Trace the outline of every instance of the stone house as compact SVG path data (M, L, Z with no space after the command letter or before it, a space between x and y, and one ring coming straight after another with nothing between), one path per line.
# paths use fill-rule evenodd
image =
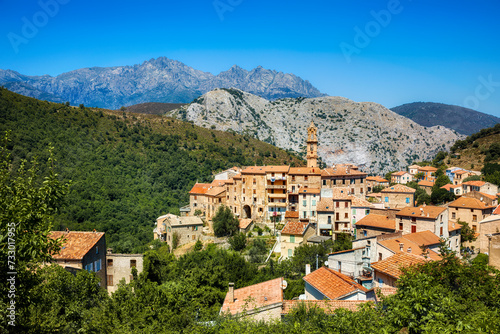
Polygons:
M377 245L375 250L376 254L376 261L381 261L388 258L393 255L399 253L405 253L423 256L432 260L439 260L441 257L436 250L439 248L439 238L429 231L416 232L411 238L411 240L407 237L410 235L404 235L396 236L386 235L378 236ZM426 247L425 251L422 250L422 246Z
M154 239L159 239L166 242L172 250L173 248L173 243L175 235L178 239L178 243L177 246L196 241L202 236L203 222L199 217L192 216L186 217L181 217L171 214L167 214L157 218L157 225L154 231Z
M382 198L382 202L386 208L394 208L413 207L415 202L415 189L399 184L397 184L386 188L381 191Z
M409 207L401 209L396 215L396 229L401 231L405 234L415 233L423 231L430 231L439 237L445 238L449 238L448 227L448 209L445 207L440 207L427 205L423 205L418 207Z
M132 269L136 268L139 275L143 270L143 254L113 254L110 248L109 250L108 248L106 258L107 280L107 289L110 294L116 291L121 280L124 280L126 284L130 283L133 280Z
M384 260L373 263L372 267L374 271L374 282L376 282L377 286L381 288L389 286L390 287L396 287L396 282L402 274L401 268L409 267L418 264L426 263L426 259L422 256L400 252L393 255Z
M364 198L367 192L366 173L359 171L358 167L350 164L339 165L335 165L331 168L327 168L321 171L322 188L348 187L350 194L356 196Z
M368 176L367 178L366 176L367 189L367 193L369 193L373 192L374 187L378 186L382 186L386 187L389 186L389 181L380 176Z
M459 220L463 222L467 222L472 229L476 232L479 232L479 222L491 215L495 207L487 204L475 198L468 198L463 196L448 204L448 206L450 213L450 221L455 222L455 224Z
M305 284L305 292L306 300L374 300L374 292L367 289L358 283L352 278L336 271L325 267L322 267L303 277Z
M413 176L409 173L404 171L400 171L391 174L391 183L404 184L408 183L412 181L413 181Z
M462 183L462 193L465 194L469 192L476 191L487 194L493 196L497 196L498 192L498 186L488 182L480 181L468 181Z
M288 207L288 211L300 211L300 205L304 198L300 198L300 193L304 194L304 190L309 191L316 190L318 196L319 197L319 190L321 186L321 170L317 167L301 167L297 168L290 168L287 178ZM299 217L303 218L303 212ZM315 198L314 200L319 201L319 198ZM308 216L312 216L309 212Z
M329 254L328 261L328 268L329 268L355 279L362 277L370 277L371 251L371 247L367 243L365 246L337 252ZM367 288L371 288L371 286L362 285Z
M233 178L233 177L237 175L241 172L241 168L235 166L235 167L230 168L221 172L214 174L214 180L228 180Z
M498 198L496 195L492 195L484 193L477 191L469 191L462 196L464 197L477 199L489 206L498 206Z
M433 186L434 186L434 181L427 181L423 180L418 182L418 186L424 190L429 195L431 195Z
M252 220L248 218L240 218L239 221L239 231L242 233L247 233L251 231L251 230L254 225Z
M395 219L391 219L385 215L373 214L369 214L362 219L356 223L356 239L376 236L378 235L394 233L396 230L396 223Z
M196 210L201 210L201 215L205 216L208 204L207 198L205 195L208 190L211 186L211 184L205 183L196 183L190 191L189 193L190 201L190 211L191 215L195 215Z
M479 251L484 252L482 253L488 252L489 242L489 236L500 232L500 215L490 215L479 222L479 234L478 239L476 242L479 248Z
M457 185L447 184L441 187L441 188L453 193L454 194L457 196L461 196L462 194L462 187L461 185Z
M420 171L418 171L420 167L419 165L410 165L408 168L409 173L413 176L414 176Z
M85 270L96 273L96 275L100 280L100 286L105 289L107 285L107 275L105 263L106 259L106 241L104 232L90 232L68 231L53 231L48 236L53 239L63 238L62 249L56 254L51 255L55 263L69 270Z
M205 194L206 198L206 219L210 222L218 210L221 206L226 204L226 187L222 181L222 185L218 186L212 186L207 190ZM213 181L217 182L218 180Z
M308 222L287 222L281 232L280 242L281 244L281 254L282 258L288 258L292 257L295 249L301 245L307 243L307 240L312 236L316 234L316 232L312 225Z
M245 319L256 321L271 321L281 319L281 314L283 306L284 295L282 290L286 288L286 282L282 277L249 286L238 289L234 289L234 283L229 283L229 288L220 311L220 315L229 314L235 317Z
M451 183L454 185L460 185L463 181L465 179L470 176L477 175L471 171L465 170L461 168L457 167L451 167L446 170L446 174L449 178Z

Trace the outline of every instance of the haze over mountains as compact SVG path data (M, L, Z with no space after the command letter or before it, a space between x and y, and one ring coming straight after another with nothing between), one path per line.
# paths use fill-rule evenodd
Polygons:
M192 121L197 125L226 131L230 130L240 133L246 133L282 148L289 149L299 152L303 151L307 129L312 119L318 128L319 155L328 165L347 162L357 164L363 169L373 173L390 171L404 168L412 162L432 158L439 150L447 150L456 140L465 137L443 126L425 127L397 114L377 103L367 102L358 103L342 97L328 97L285 99L270 101L255 95L234 89L216 89L205 94L189 104L166 114L185 120Z
M448 128L453 129L462 134L469 135L477 132L485 128L491 127L500 122L500 118L470 109L458 106L439 103L425 102L414 102L391 108L391 110L401 115L411 119L417 123L424 126L429 126L442 125Z
M114 109L139 103L154 102L187 103L207 92L216 88L234 87L271 100L288 97L318 97L324 95L307 81L291 74L265 69L260 66L249 71L235 65L228 70L215 75L192 68L178 61L161 57L132 66L96 67L79 69L53 77L49 75L37 76L27 76L11 70L0 70L0 84L12 91L35 98L57 102L69 101L73 105L85 104L83 105Z

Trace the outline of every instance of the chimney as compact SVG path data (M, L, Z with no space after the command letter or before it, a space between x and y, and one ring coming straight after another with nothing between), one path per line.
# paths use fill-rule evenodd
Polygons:
M400 251L402 252L404 249L404 243L399 243Z
M412 250L410 246L407 250L408 253L411 253Z
M310 264L306 264L305 274L307 275L311 273L311 271Z
M234 283L230 282L229 285L228 293L230 302L234 302L235 301L234 296Z

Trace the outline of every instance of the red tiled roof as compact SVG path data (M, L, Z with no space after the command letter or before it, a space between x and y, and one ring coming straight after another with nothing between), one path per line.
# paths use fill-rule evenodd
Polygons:
M240 218L239 221L239 228L241 229L245 229L252 223L252 219L246 218Z
M210 184L202 183L196 183L193 187L189 193L189 194L204 195L211 186Z
M462 225L458 223L455 223L451 221L449 221L448 224L448 229L451 233L451 231L458 230L462 228Z
M441 187L441 188L446 190L449 191L452 189L458 188L462 186L461 185L457 185L447 184Z
M326 297L329 299L334 300L351 294L359 290L366 293L368 290L349 277L326 267L323 267L307 275L303 279Z
M279 173L288 173L290 169L290 166L286 165L283 165L279 166L265 166L265 169L266 173L276 172Z
M412 266L416 264L425 263L426 261L423 257L411 254L405 253L397 253L384 260L373 263L371 266L375 271L378 271L395 278L399 278L402 273L400 268Z
M98 243L100 239L104 237L105 232L82 232L72 231L66 232L58 231L54 231L50 233L49 238L56 239L60 237L64 237L62 247L59 253L52 256L55 259L80 260ZM103 249L100 251L104 252L107 250Z
M459 170L452 172L452 173L460 175L464 174L469 173L468 171L464 170Z
M499 204L495 210L494 210L492 214L496 215L500 215L500 206Z
M468 182L463 182L462 185L476 186L479 187L483 186L486 183L483 181L466 181Z
M397 171L399 172L392 173L391 176L401 176L407 173L408 172L402 171Z
M424 218L435 219L443 212L448 208L444 207L441 207L426 205L422 205L418 207L406 207L400 210L396 215L397 216L415 217Z
M241 171L241 174L265 174L265 166L250 166Z
M283 303L283 308L281 314L284 315L289 314L296 306L303 305L308 308L314 308L316 307L321 309L327 314L333 313L336 310L342 308L352 311L357 311L359 305L369 302L365 300L285 300Z
M346 176L366 176L367 174L360 171L351 167L343 165L337 165L332 168L328 168L324 169L321 173L322 177L327 177Z
M288 174L293 175L321 175L321 169L317 167L293 167L289 170Z
M357 222L356 221L356 226L366 226L379 228L391 230L395 230L396 226L396 221L393 219L389 219L387 216L383 215L373 214L369 214Z
M282 228L281 234L292 235L303 235L310 223L306 222L295 222L289 221L291 222L287 222L283 229Z
M420 186L426 187L430 187L434 186L434 182L433 181L429 181L421 180L423 181L419 181L418 184Z
M434 172L438 171L436 170L438 169L431 166L426 166L424 167L419 167L418 170L421 171Z
M285 214L285 218L299 218L299 212L297 211L286 211Z
M234 290L234 300L231 300L229 293L227 293L221 309L221 313L229 312L230 314L235 315L245 311L248 312L253 311L254 309L274 304L283 302L282 278L277 278L275 279Z
M226 191L226 188L224 187L220 187L221 186L217 187L212 187L206 191L206 195L209 196L215 197L219 195L220 195Z
M400 244L403 243L403 253L410 253L416 255L421 255L423 254L419 244L413 242L405 238L404 236L393 239L391 239L378 241L378 244L386 248L394 253L399 253L401 252L400 248ZM435 260L439 260L442 258L434 251L428 249L428 258Z
M450 207L464 208L473 209L481 209L479 210L494 208L494 206L489 206L485 203L479 200L480 199L470 198L464 197L462 196L448 205Z
M367 181L371 181L383 183L388 183L389 181L380 176L370 176L372 177L367 177L366 179Z
M440 243L440 238L432 232L428 230L424 231L413 233L403 235L404 238L420 246L425 246L436 245Z
M488 194L481 192L478 191L477 193L478 193L482 196L488 198L492 200L496 200L497 198L497 196Z
M373 206L370 202L355 196L351 195L347 198L351 199L351 206L354 207L373 207Z
M383 193L415 193L416 190L414 189L401 184L397 184L393 186L391 186L386 188L381 191Z
M335 212L333 200L330 198L323 198L317 203L316 210L319 212Z

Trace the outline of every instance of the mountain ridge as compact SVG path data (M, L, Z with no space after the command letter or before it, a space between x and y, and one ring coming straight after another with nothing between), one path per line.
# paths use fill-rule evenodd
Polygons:
M413 102L391 108L391 110L414 121L419 124L425 126L430 126L441 125L454 130L465 135L469 135L478 132L482 129L491 127L500 122L500 118L471 109L459 106L433 102Z
M271 100L288 97L316 97L324 95L308 81L290 73L286 73L265 69L259 66L249 71L235 65L217 75L195 69L179 61L163 57L144 61L140 64L108 67L93 67L78 69L63 73L53 77L49 75L35 76L27 76L12 70L0 70L0 84L7 85L14 91L34 98L43 97L54 102L68 101L75 106L81 104L111 109L117 109L123 106L149 102L188 103L199 96L216 88L229 88L233 87L259 95Z
M199 97L189 104L167 113L167 115L190 121L197 125L209 128L214 127L219 130L232 131L249 135L282 148L304 153L304 135L311 120L318 126L318 154L327 165L350 162L358 165L364 170L370 172L386 172L403 168L415 161L429 159L441 150L448 150L455 141L466 137L442 126L424 127L395 113L379 104L371 102L355 102L343 97L289 98L271 101L237 89L216 89Z

